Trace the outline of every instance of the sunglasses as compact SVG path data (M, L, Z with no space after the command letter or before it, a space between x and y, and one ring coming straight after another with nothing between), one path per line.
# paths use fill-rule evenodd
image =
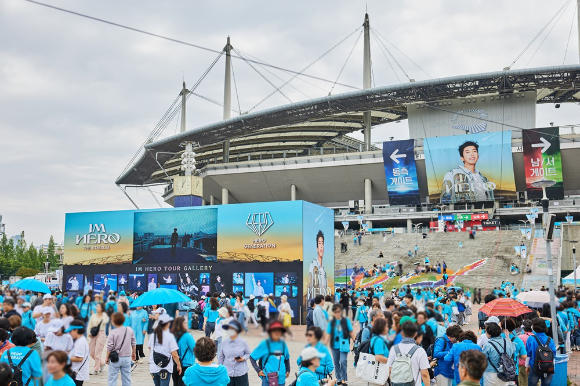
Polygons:
M315 335L312 333L308 333L304 335L307 337L312 337Z

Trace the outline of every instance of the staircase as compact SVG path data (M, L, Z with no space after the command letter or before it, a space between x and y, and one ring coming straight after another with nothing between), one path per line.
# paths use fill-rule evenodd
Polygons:
M547 286L548 282L547 252L546 243L542 234L543 230L536 230L533 241L531 250L529 254L527 263L533 271L529 274L526 274L523 280L522 287L527 290L532 289L539 289L542 285ZM554 229L554 240L551 244L551 251L553 266L553 271L556 276L556 286L559 281L559 269L560 237L560 229Z
M421 235L413 233L405 234L387 235L385 239L380 235L371 235L363 236L361 246L354 245L352 237L348 236L335 240L335 273L337 277L345 276L345 271L350 274L355 263L369 270L376 264L402 261L404 273L410 271L413 267L413 263L419 261L423 264L424 257L429 256L431 264L445 261L450 269L456 271L481 259L487 258L486 263L465 275L457 278L455 284L471 287L490 289L500 286L501 282L505 280L514 283L519 286L522 280L522 275L511 275L509 269L512 262L518 265L523 273L522 260L516 256L514 246L518 245L522 236L520 231L494 231L484 232L477 232L475 240L470 240L466 232L459 233L455 232L446 234L442 232L429 233L427 239L422 239ZM413 257L409 259L407 254L410 249L413 253L416 243L419 247L418 258ZM340 252L340 241L347 241L349 250L345 253ZM383 259L377 258L381 250L384 255Z

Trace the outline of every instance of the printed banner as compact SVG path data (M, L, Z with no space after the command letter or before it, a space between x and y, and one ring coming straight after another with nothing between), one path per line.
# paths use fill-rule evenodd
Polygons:
M498 219L487 219L482 221L482 226L485 227L499 227L500 225L500 220Z
M405 205L420 204L419 188L414 155L414 139L407 140L383 142L383 157L387 187L389 198L390 205Z
M492 201L496 199L514 199L516 195L511 148L511 131L486 133L429 138L424 139L425 164L427 175L429 198L429 202L457 203L463 202Z
M528 199L537 199L543 196L541 188L534 188L531 184L535 181L545 179L557 182L554 186L546 188L546 194L549 199L561 199L564 197L563 184L563 178L559 137L559 127L547 127L549 128L531 129L523 130L524 165L526 181L526 186L528 193Z

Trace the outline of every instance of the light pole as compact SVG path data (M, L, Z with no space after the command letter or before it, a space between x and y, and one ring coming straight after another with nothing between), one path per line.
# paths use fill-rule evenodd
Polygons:
M422 225L421 223L417 223L412 225L415 227L416 238L415 253L415 257L418 258L418 228L423 226Z
M579 242L575 240L571 240L570 243L572 243L572 250L574 269L574 293L576 292L577 286L577 281L576 270L577 266L575 254L576 253L576 249L575 244Z
M550 300L551 320L556 322L556 307L554 285L554 276L551 252L551 240L547 239L548 236L546 227L549 214L549 200L546 194L546 188L553 186L556 182L552 180L543 179L532 182L532 186L536 188L542 188L543 196L541 201L543 210L542 219L544 230L544 235L546 247L546 253L548 269L548 279ZM552 331L552 336L556 337L558 332L557 329L557 323L551 323Z

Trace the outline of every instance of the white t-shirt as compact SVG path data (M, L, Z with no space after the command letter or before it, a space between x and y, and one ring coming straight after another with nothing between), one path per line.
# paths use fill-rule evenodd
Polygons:
M38 338L46 338L46 337L48 333L48 329L51 324L52 323L43 323L42 320L39 322L37 322L35 329L36 330L34 330Z
M420 370L429 369L430 367L427 355L425 351L421 346L415 352L411 359L412 370L415 381L415 386L422 386L422 378ZM402 343L398 345L401 353L404 354L408 353L415 345L410 343ZM396 356L396 352L393 346L390 350L387 365L389 372Z
M33 308L33 313L41 313L42 315L42 311L44 307L42 304ZM43 315L39 316L41 317L36 318L37 324L40 323L42 323L43 317ZM52 314L51 316L51 320L54 319L55 315L54 310ZM50 307L52 308L54 309L54 307Z
M64 334L60 336L58 336L51 332L48 332L45 338L44 346L49 347L56 351L57 350L64 351L68 353L72 350L73 346L73 341L72 337L68 334Z
M148 345L150 352L149 358L150 366L150 373L153 374L159 373L160 371L164 369L171 373L173 372L173 360L171 352L178 351L178 347L177 343L173 334L172 334L167 330L163 332L162 341L164 343L160 344L156 337L155 333L151 334L149 338ZM156 365L153 360L153 351L168 356L170 359L168 366L164 368L161 368Z
M73 364L71 366L73 371L77 373L76 380L81 381L85 381L89 380L89 374L90 368L89 359L87 359L89 355L89 346L87 340L84 336L82 336L74 342L74 346L72 350L69 355L71 357L78 357L84 359L80 362L70 362Z
M60 319L64 322L63 323L65 328L65 330L69 328L70 324L74 319L72 316L67 316L63 318Z

